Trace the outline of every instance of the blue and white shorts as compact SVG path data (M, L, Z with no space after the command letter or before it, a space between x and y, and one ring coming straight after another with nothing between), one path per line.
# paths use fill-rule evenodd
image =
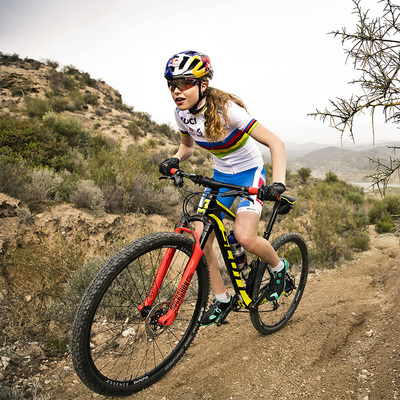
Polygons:
M266 174L264 166L249 169L249 170L233 174L225 174L214 169L212 178L221 182L243 186L253 186L258 187L266 183ZM254 201L241 197L238 204L237 213L244 211L254 212L260 216L262 211L263 202L258 199L256 195L249 196ZM233 196L225 197L218 196L217 199L229 209L232 205L235 199ZM205 196L202 197L199 204L199 209L204 202ZM221 194L229 190L230 189L220 189ZM211 192L209 188L205 189L205 193Z

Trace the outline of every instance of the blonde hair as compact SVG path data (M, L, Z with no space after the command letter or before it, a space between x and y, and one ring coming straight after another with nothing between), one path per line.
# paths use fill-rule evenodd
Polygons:
M208 87L205 92L206 100L205 123L205 138L211 142L215 142L220 140L226 135L226 126L229 122L227 118L228 106L228 101L232 101L241 107L246 109L243 101L234 95L212 87Z

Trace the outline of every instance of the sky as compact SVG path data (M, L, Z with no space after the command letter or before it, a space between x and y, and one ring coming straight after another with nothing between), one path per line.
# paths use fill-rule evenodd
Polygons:
M307 115L329 105L329 99L346 98L358 89L347 83L359 76L350 63L346 64L346 57L340 39L328 33L344 27L353 32L358 19L353 15L354 3L350 0L325 1L321 0L287 0L283 2L272 0L139 0L0 0L0 51L7 54L17 53L21 58L56 61L62 66L72 65L96 79L101 79L121 93L123 102L138 111L146 112L158 123L166 123L176 128L173 114L174 106L163 75L167 60L176 53L185 50L202 51L210 56L214 71L211 86L233 93L243 99L251 115L286 142L302 143L311 142L340 145L340 133L328 125ZM357 122L355 133L356 144L373 143L370 121L366 115ZM376 140L398 140L400 136L395 125L383 124L383 118L375 123ZM378 12L377 0L361 0L363 8Z

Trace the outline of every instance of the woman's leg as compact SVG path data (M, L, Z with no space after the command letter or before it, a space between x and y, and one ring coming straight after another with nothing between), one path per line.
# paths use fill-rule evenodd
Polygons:
M259 257L264 260L273 268L279 266L280 260L270 243L262 237L258 236L257 232L259 220L260 218L256 212L243 211L237 213L234 229L235 237L245 250Z
M219 267L219 263L215 253L213 249L213 245L216 233L212 232L203 250L208 264L210 275L210 281L211 287L215 295L218 295L226 292L226 288L223 282L220 272ZM201 236L203 229L203 223L199 222L195 222L195 230L199 237Z
M237 212L237 216L234 228L235 236L239 243L248 251L256 255L267 262L270 266L271 277L266 294L267 301L273 302L279 299L285 289L285 275L289 265L286 260L280 259L271 245L267 240L257 235L257 229L259 218L258 214L247 211Z

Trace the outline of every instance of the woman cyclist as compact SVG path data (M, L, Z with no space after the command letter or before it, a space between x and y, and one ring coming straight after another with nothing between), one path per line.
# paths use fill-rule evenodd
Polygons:
M177 152L173 157L162 162L159 167L161 173L168 176L171 168L179 168L179 163L189 158L194 150L195 143L211 152L214 160L213 178L219 181L246 186L260 186L258 194L252 201L241 197L237 211L237 216L234 227L234 235L243 248L264 260L270 265L273 278L267 290L267 301L276 301L285 289L285 274L289 266L286 260L280 259L268 241L256 234L261 213L263 200L271 200L285 191L286 157L284 144L277 136L264 127L248 114L245 106L241 100L233 95L209 86L209 81L214 76L209 56L195 51L184 51L173 56L168 60L164 75L167 80L169 89L176 105L175 116L181 135L181 142ZM214 302L203 316L202 325L210 325L218 321L222 313L229 305L231 297L224 284L220 274L218 261L212 247L215 236L213 232L203 249L209 266L211 287L216 297ZM273 185L265 185L265 171L262 156L256 141L269 148L271 155ZM223 197L218 199L228 208L233 204L234 197ZM203 227L202 222L196 222L195 231L200 235Z

